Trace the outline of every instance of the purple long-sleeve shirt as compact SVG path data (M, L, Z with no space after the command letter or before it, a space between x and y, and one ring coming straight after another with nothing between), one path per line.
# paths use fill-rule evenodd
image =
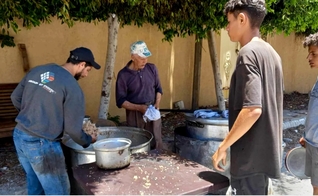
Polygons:
M128 68L131 62L130 60L125 67L119 71L117 78L116 85L116 103L117 107L121 108L122 104L126 101L136 104L142 104L151 102L155 102L156 95L158 92L162 94L162 90L157 69L155 65L148 62L143 69L139 70L132 70Z

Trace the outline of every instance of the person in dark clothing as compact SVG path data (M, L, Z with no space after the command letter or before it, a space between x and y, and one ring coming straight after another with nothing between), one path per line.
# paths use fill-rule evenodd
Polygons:
M280 178L281 170L282 151L283 95L283 81L282 64L281 59L275 50L268 43L261 39L259 29L266 13L265 0L231 0L226 3L224 11L228 20L227 30L231 41L239 42L241 47L237 58L236 67L231 79L229 98L229 128L230 132L220 145L218 149L212 157L213 165L215 169L223 171L218 162L225 164L227 154L226 150L230 148L231 157L230 162L230 171L231 177L230 182L233 192L239 195L264 195L268 194L268 184L269 178Z
M116 82L116 104L118 108L126 108L126 117L127 125L133 127L143 128L153 133L155 139L155 143L152 143L152 147L162 150L161 119L145 122L143 117L149 105L152 105L159 110L162 93L162 90L157 69L155 65L147 62L151 53L148 49L146 43L142 41L137 41L132 44L130 48L131 52L131 59L124 68L119 71Z
M92 67L100 70L100 66L94 61L94 57L91 51L83 47L72 50L69 57L64 65L50 64L38 66L30 70L18 85L11 95L11 99L13 104L19 112L16 118L17 124L13 133L13 139L17 152L18 158L26 173L27 181L28 194L33 195L49 194L60 195L70 195L70 183L66 169L65 160L61 145L61 139L64 133L69 135L75 142L86 148L92 143L96 141L96 138L85 133L82 129L82 125L85 114L85 102L83 93L77 81L79 79L87 76Z

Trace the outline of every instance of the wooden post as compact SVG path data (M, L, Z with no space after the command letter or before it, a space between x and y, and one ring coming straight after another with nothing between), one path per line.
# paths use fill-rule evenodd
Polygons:
M29 63L28 57L25 44L18 44L19 49L21 52L23 60L23 66L24 72L28 72L30 68Z

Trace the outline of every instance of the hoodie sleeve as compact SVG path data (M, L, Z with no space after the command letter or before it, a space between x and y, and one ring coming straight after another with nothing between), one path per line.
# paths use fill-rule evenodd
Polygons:
M84 132L82 129L83 120L85 115L85 105L84 96L82 91L78 85L78 88L74 89L71 91L67 91L66 93L64 105L64 132L70 136L75 142L79 144L85 148L89 146L90 145L92 141L92 137Z
M22 95L24 90L26 78L26 76L25 76L14 90L11 95L11 100L16 109L19 111L21 110Z

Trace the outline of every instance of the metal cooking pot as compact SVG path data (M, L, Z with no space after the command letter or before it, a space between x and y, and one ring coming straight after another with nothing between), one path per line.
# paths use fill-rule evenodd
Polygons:
M186 119L186 131L190 138L192 138L204 141L205 140L209 140L222 141L227 135L229 131L228 124L228 119L227 119L220 117L209 118L205 119L201 118L197 118L192 114L194 113L185 113Z
M117 169L122 168L130 164L130 156L131 154L129 148L130 147L132 142L129 139L125 138L107 138L109 139L105 139L95 142L93 145L94 151L95 149L96 164L99 168L106 169Z
M108 138L125 138L130 139L132 143L130 147L130 150L132 154L141 152L145 152L150 151L150 143L153 138L152 133L146 130L138 128L130 127L98 127L99 133L97 141ZM84 164L91 163L96 161L95 152L92 145L86 148L84 148L72 140L69 135L64 135L62 142L67 148L70 155L65 159L71 159L71 166L76 166Z

